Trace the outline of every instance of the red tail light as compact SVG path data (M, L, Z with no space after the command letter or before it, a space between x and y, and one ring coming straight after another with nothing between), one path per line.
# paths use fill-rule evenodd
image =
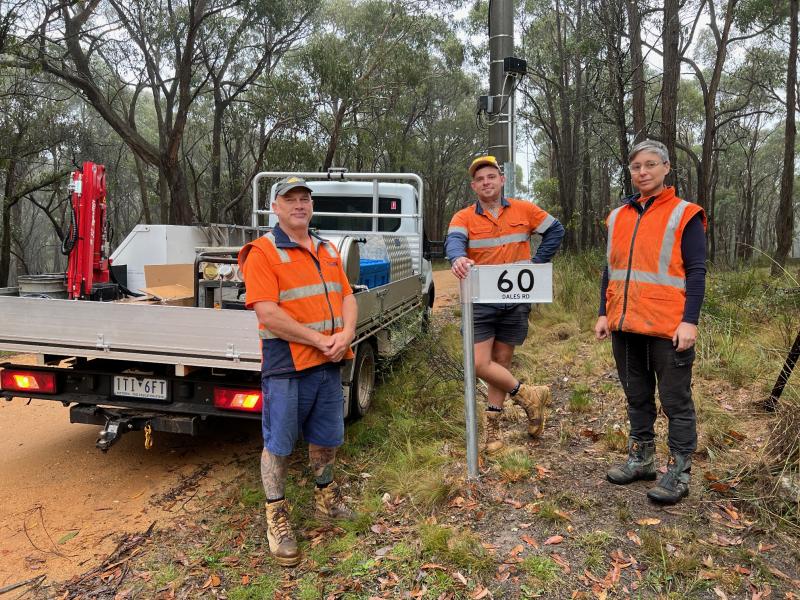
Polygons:
M17 370L15 369L5 369L0 372L0 389L8 391L33 392L44 393L56 393L56 380L55 373L47 372Z
M221 388L215 388L214 393L214 407L227 410L235 410L249 412L261 412L262 408L262 397L261 390Z

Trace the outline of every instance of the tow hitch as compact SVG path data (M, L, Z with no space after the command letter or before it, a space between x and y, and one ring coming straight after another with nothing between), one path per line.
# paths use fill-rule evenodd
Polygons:
M196 416L165 414L166 413L133 413L122 410L114 410L91 405L78 404L71 407L70 412L70 422L75 423L102 425L103 427L96 442L96 447L106 453L109 448L119 440L122 435L131 431L145 431L144 445L147 450L153 446L153 432L157 431L197 435L199 431L200 418Z

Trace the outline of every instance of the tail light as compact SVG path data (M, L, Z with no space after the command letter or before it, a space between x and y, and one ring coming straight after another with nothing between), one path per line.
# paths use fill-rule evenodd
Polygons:
M261 412L262 408L262 395L261 390L255 389L251 390L247 389L215 388L214 393L214 407L226 410L235 410L249 412Z
M5 369L0 372L0 389L8 391L33 392L44 393L56 393L56 378L55 373L50 372L30 371L11 369Z

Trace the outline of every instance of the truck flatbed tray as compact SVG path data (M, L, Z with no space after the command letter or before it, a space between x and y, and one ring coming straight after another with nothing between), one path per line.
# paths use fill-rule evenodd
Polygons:
M176 365L176 373L183 367L206 367L253 371L260 371L261 349L257 332L257 320L254 311L229 310L149 304L102 302L12 297L0 297L0 351L4 351L68 357L100 358ZM412 276L356 294L359 312L355 343L407 312L421 306L420 278Z
M190 307L9 297L0 299L0 349L7 351L93 358L108 358L177 365L259 370L261 360L260 343L255 333L257 326L255 314L251 311L220 310Z

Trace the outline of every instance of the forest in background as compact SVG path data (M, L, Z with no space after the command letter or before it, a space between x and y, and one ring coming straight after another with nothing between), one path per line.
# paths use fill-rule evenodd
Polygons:
M359 171L417 172L425 181L427 234L432 239L442 239L451 214L470 198L465 164L486 147L486 123L476 117L477 96L487 91L487 2L395 0L87 0L83 2L44 0L0 0L0 287L12 284L18 274L63 270L60 245L69 224L67 174L87 159L107 165L110 215L117 244L137 223L249 223L251 177L261 170L321 171L333 166ZM568 225L567 248L578 251L604 247L604 216L631 188L626 155L636 142L647 137L662 140L669 149L679 195L702 204L709 217L709 258L721 266L770 261L776 271L787 262L794 237L798 0L528 0L516 3L517 54L528 61L528 75L517 83L517 140L535 158L517 195L532 198Z

